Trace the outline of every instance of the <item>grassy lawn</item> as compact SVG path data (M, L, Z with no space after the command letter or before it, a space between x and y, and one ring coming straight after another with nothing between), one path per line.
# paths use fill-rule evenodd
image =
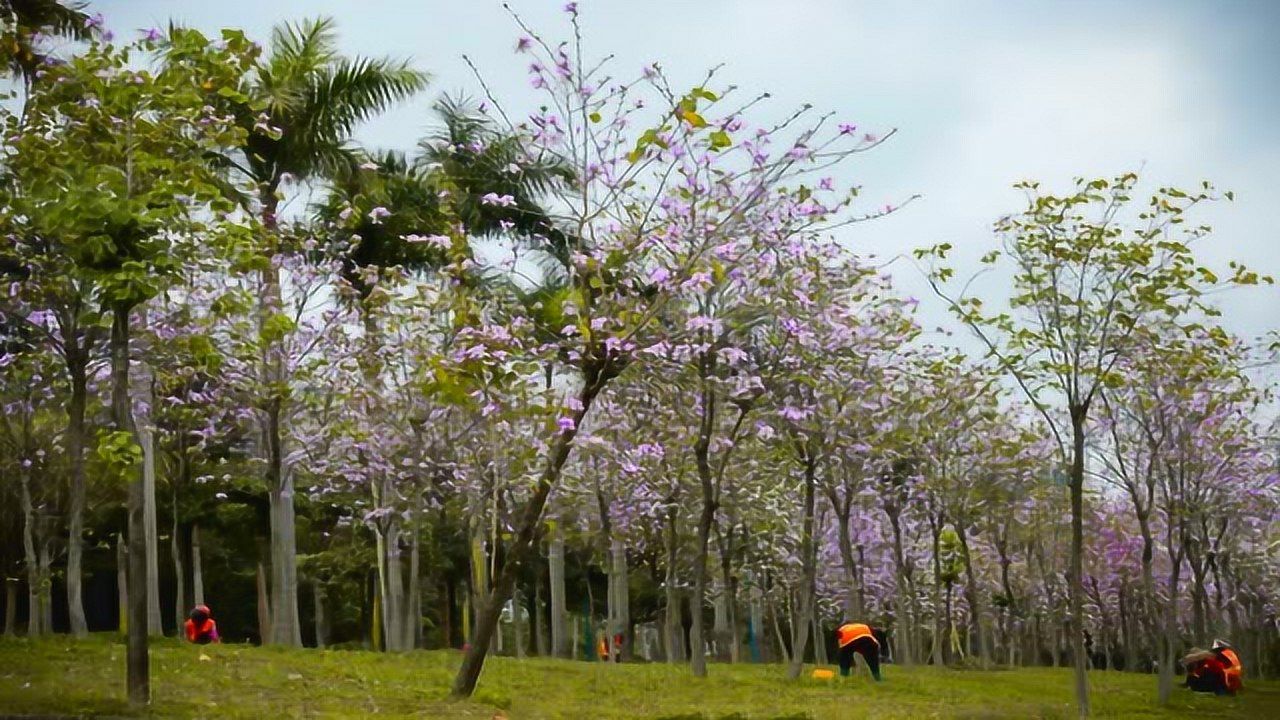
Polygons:
M554 660L491 658L473 702L452 702L445 697L460 655L446 650L389 655L352 651L286 650L235 645L196 648L165 639L151 649L155 717L231 717L280 719L298 717L359 717L377 714L435 718L666 718L670 720L773 718L826 720L837 718L1072 718L1070 671L1062 668L980 672L887 667L882 685L860 678L848 682L786 681L780 666L711 666L709 679L697 681L682 667L637 664L620 666ZM19 639L0 640L0 715L128 715L124 697L124 646L109 636L81 642L58 638L32 643ZM1251 682L1239 698L1199 697L1179 688L1172 708L1154 709L1154 677L1099 671L1091 677L1096 716L1114 718L1280 718L1280 683Z

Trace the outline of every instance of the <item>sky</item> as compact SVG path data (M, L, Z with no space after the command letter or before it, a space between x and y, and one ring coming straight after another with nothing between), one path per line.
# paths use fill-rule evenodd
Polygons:
M588 54L615 54L618 75L658 60L678 85L694 86L708 67L724 63L719 77L749 93L770 92L778 116L806 102L877 134L897 130L891 141L849 165L838 179L862 186L868 209L920 194L921 198L887 218L842 230L841 240L886 262L901 292L921 300L920 318L934 340L948 342L934 328L958 329L908 258L911 249L948 241L955 247L960 278L972 273L978 256L997 246L990 227L998 216L1020 209L1023 197L1010 186L1022 179L1038 179L1047 190L1066 190L1074 176L1105 177L1134 169L1150 185L1196 186L1203 179L1235 193L1235 202L1214 203L1198 217L1216 230L1196 246L1201 259L1216 268L1236 259L1263 273L1280 275L1280 41L1280 3L1269 0L992 1L780 0L579 0ZM264 42L275 23L323 14L336 18L346 53L406 57L435 76L430 91L362 127L357 139L371 147L408 149L431 129L430 103L444 93L477 95L478 84L461 57L469 55L506 106L533 109L538 97L528 86L524 60L512 52L519 31L497 0L100 0L90 3L121 36L173 20L208 31L233 25ZM1217 297L1227 328L1247 338L1280 328L1280 287L1233 290ZM562 0L510 0L510 5L546 38L569 37ZM996 276L973 285L979 295L998 298L1004 291Z

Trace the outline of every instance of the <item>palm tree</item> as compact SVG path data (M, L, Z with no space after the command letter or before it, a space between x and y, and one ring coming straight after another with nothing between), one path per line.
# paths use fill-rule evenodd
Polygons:
M225 161L245 174L257 185L257 209L266 232L264 252L270 258L282 252L277 227L281 184L288 175L300 180L325 180L354 170L359 160L350 138L357 125L425 87L428 77L402 60L345 57L338 52L334 21L324 18L275 27L269 52L246 80L244 92L253 101L235 106L233 112L248 134L239 156ZM272 615L270 641L295 646L302 644L297 605L296 547L292 479L283 468L286 408L284 392L272 391L263 397L265 476L271 508ZM259 300L259 319L264 324L281 311L283 304L279 270L272 264L261 271L262 289ZM282 347L277 340L264 350L264 379L268 388L282 388L287 381Z
M93 33L93 25L84 11L85 2L60 2L56 0L0 0L0 55L10 74L21 78L28 89L45 57L36 45L40 35L52 35L74 40L88 40Z

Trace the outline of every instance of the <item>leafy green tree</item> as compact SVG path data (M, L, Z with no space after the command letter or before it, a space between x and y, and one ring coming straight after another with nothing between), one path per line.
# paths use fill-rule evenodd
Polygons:
M128 479L129 585L139 590L129 593L128 684L130 701L138 706L149 701L146 592L147 567L141 459L130 394L131 316L135 309L162 291L193 253L243 247L232 224L209 225L199 218L223 216L233 208L215 171L203 158L240 142L243 132L210 112L204 98L210 90L220 89L229 97L237 97L237 82L253 61L255 48L240 32L224 32L220 49L196 31L174 30L167 43L168 61L156 70L138 69L159 46L151 38L123 47L94 43L87 52L48 71L55 77L35 87L24 119L6 117L6 136L11 139L5 188L10 198L2 219L23 238L23 251L43 257L59 271L93 285L95 298L110 319L111 411L113 430L101 438L97 455Z

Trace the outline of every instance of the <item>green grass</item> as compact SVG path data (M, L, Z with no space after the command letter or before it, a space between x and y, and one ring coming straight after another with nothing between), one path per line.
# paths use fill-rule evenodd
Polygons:
M355 651L288 650L231 645L198 648L167 640L152 644L153 717L262 717L271 720L299 717L360 717L377 714L433 718L664 718L672 720L891 718L1073 718L1070 670L1042 668L983 672L887 667L882 685L860 678L845 682L785 681L781 666L712 665L707 680L693 679L686 668L655 664L612 665L539 659L490 658L473 701L453 702L445 696L460 655L454 650L387 655ZM78 642L61 637L32 643L21 639L0 640L0 715L129 715L124 698L124 646L109 636ZM1091 676L1095 716L1111 718L1280 718L1280 683L1251 682L1237 699L1195 695L1179 688L1170 708L1154 708L1155 679L1151 676L1099 671Z

